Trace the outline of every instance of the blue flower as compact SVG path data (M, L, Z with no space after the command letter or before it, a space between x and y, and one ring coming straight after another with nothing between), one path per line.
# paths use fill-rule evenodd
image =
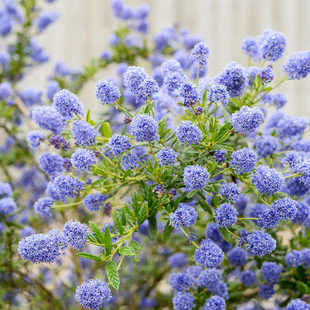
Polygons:
M226 305L225 301L222 297L218 296L213 296L207 299L205 305L200 309L205 310L224 310L226 309Z
M250 134L255 132L257 128L261 125L264 119L264 116L262 112L259 108L250 108L247 106L243 106L240 110L239 112L235 112L232 116L232 124L235 131L241 134L249 135Z
M203 240L200 245L200 247L195 250L194 257L195 262L209 268L213 268L217 267L221 264L224 259L224 254L221 248L213 242L209 240Z
M248 256L247 255L246 251L244 250L240 247L235 247L227 253L227 256L231 264L238 266L242 266L246 264Z
M111 149L114 155L119 155L128 150L131 148L131 144L129 138L126 136L114 134L110 139L109 142L110 149Z
M190 107L196 104L199 100L198 90L197 89L195 85L190 82L186 82L182 84L180 92L180 96L183 97L184 103L185 106Z
M121 96L120 90L119 89L112 81L106 80L101 80L97 82L96 87L96 96L99 101L103 104L108 104L115 103Z
M261 227L266 229L269 228L275 228L280 220L280 218L277 212L277 210L272 207L268 207L263 210L263 211L259 216L258 220L256 222L257 225Z
M188 205L184 204L180 204L176 210L170 215L171 221L171 225L176 228L178 228L182 226L188 227L194 224L196 220L198 215L196 209Z
M43 12L35 19L34 23L35 23L39 33L44 31L47 27L53 23L59 18L59 14L56 12Z
M65 223L63 230L63 233L66 240L73 248L79 250L83 248L87 245L89 232L88 226L77 221L75 222L71 220Z
M72 119L75 114L78 115L83 115L83 107L78 98L76 95L65 89L61 89L63 90L60 90L54 95L53 100L53 105L56 110L67 120Z
M200 66L205 66L207 63L207 57L208 57L210 53L209 49L205 43L201 42L200 42L196 44L192 50L191 56L192 60L198 63L199 63Z
M103 206L103 202L108 198L103 194L97 193L92 193L94 194L89 194L83 199L83 203L86 208L90 211L98 211L101 206Z
M35 202L34 207L35 212L38 214L42 217L49 217L52 215L51 210L51 208L54 202L54 200L48 197L43 197L45 198L41 198Z
M254 145L259 156L266 157L271 155L277 151L280 147L280 144L277 138L270 136L266 135L268 136L259 136L255 141Z
M294 200L288 197L285 197L285 198L274 201L272 208L276 210L276 213L279 218L279 219L286 220L290 220L294 219L297 213L297 205L298 203Z
M218 269L209 268L209 269L204 270L200 273L198 281L199 281L199 286L203 287L204 288L208 288L209 291L214 290L220 281L222 275L220 270Z
M224 70L220 75L216 77L216 82L220 84L223 84L228 92L230 97L232 97L232 98L241 96L243 93L248 84L248 80L247 75L243 67L242 67L238 64L234 62L233 62L229 64L228 64Z
M82 306L94 310L98 310L108 303L112 298L111 292L108 286L104 281L96 279L92 279L82 283L76 289L75 298Z
M238 187L235 183L224 183L221 188L220 190L220 194L227 200L234 203L235 202L237 201L241 193Z
M287 310L309 310L310 308L310 306L305 302L300 299L295 299L291 301L287 306Z
M74 138L77 145L86 146L90 146L94 144L96 140L97 134L97 132L95 128L85 121L81 120L78 120L73 123L72 129L72 133Z
M52 107L43 106L39 106L34 109L31 114L32 118L37 125L43 129L49 130L53 132L54 134L58 134L64 131L66 127L66 120Z
M172 289L177 292L183 292L190 288L194 283L193 278L189 275L183 272L181 273L172 273L169 277L168 281Z
M281 93L274 93L272 97L273 100L272 103L277 109L279 109L286 105L287 101L287 98L285 94Z
M10 83L6 82L2 82L4 83L0 83L0 100L4 100L9 98L13 95L13 91Z
M169 148L162 148L156 155L156 156L160 165L162 166L166 166L173 165L176 160L177 156L175 151Z
M269 284L264 284L259 287L258 295L263 299L267 299L271 298L274 294L275 293L273 285L268 283Z
M12 189L10 184L8 183L0 182L0 198L4 198L7 197L12 196Z
M124 75L124 83L125 87L129 89L131 92L135 93L138 89L140 85L144 82L147 77L147 75L144 70L143 68L134 66L129 66L127 70Z
M262 275L264 281L270 283L277 283L279 280L281 275L282 269L282 267L273 262L264 262L261 269Z
M288 252L285 256L285 263L290 267L295 268L299 266L303 263L303 255L301 251L294 250L290 252Z
M130 131L132 135L136 137L136 141L138 142L145 141L154 141L156 138L157 133L158 129L158 125L156 121L152 118L149 116L145 114L137 114L133 119L130 125Z
M184 170L184 175L183 180L187 191L197 190L201 190L202 189L206 186L209 181L209 173L206 168L196 165L192 166L187 166Z
M92 151L85 149L76 149L74 153L71 156L71 162L73 167L78 169L82 171L88 171L91 167L91 166L96 164L97 160L95 155Z
M199 143L202 139L202 133L200 129L194 124L190 121L182 121L179 125L176 130L176 135L179 141L183 144L199 144Z
M219 102L227 106L229 98L229 94L226 88L226 86L219 84L214 84L210 86L208 93L208 97L210 101L210 102L214 103Z
M27 137L27 141L31 149L36 149L45 138L45 134L39 131L35 130L30 132Z
M47 152L45 153L44 153L40 156L39 161L40 168L49 175L56 175L62 172L64 168L63 166L64 164L64 159L60 156L56 154L52 154Z
M255 283L256 279L256 273L254 271L248 270L249 271L245 271L241 273L241 281L243 285L248 287L249 286L253 285Z
M179 268L184 267L187 263L187 256L183 253L176 253L172 255L168 258L168 261L169 263L172 268Z
M252 174L252 182L256 187L258 191L262 194L271 195L281 190L284 180L283 176L276 170L263 165L261 165L257 167L256 172Z
M283 68L282 66L284 72L288 75L289 79L293 79L293 80L305 78L310 72L310 51L303 51L295 53L294 54L290 56L286 63L284 63Z
M269 254L275 250L276 246L276 240L273 239L269 234L265 233L262 231L256 231L254 232L249 234L246 239L246 244L247 242L246 248L249 254L253 255L262 256Z
M195 305L194 302L194 298L192 294L187 292L178 292L173 298L173 306L175 310L189 310L193 309Z
M221 227L230 227L237 221L238 217L238 213L237 211L232 205L228 204L221 204L215 211L215 217L217 224Z
M245 39L244 38L241 49L246 55L250 57L255 61L257 61L259 58L260 57L259 52L259 47L256 38L252 37L249 37Z
M263 83L269 83L274 79L274 75L272 67L268 66L265 68L261 69L260 73L259 74L260 77Z
M8 197L0 199L0 215L7 215L11 214L16 211L17 208L16 205L15 201L10 197Z
M126 154L124 155L121 160L121 164L123 169L126 170L130 170L135 168L139 166L140 159L139 158L133 151Z

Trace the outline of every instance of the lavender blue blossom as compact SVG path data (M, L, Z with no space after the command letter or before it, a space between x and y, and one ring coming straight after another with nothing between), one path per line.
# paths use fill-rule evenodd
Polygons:
M17 207L15 201L10 197L6 197L1 199L0 200L0 215L7 215L11 214L17 210Z
M282 267L273 262L264 262L261 269L263 281L270 283L276 283L279 281L281 274L282 270Z
M112 81L108 80L101 80L97 82L96 87L96 96L99 101L103 104L108 104L115 103L121 96L121 94L119 88Z
M260 165L252 175L252 184L256 186L257 190L262 194L268 195L268 196L280 191L283 184L284 180L283 176L276 170L263 165Z
M287 310L309 310L310 308L310 306L305 302L300 299L295 299L291 301L287 306Z
M47 152L41 155L39 159L39 163L40 167L43 171L49 175L54 175L54 176L61 173L63 171L63 167L64 161L62 157L56 154L52 154Z
M280 93L274 93L272 97L273 97L273 100L272 104L278 109L280 109L285 106L288 100L287 99L286 95L282 93L278 92Z
M82 224L79 222L70 220L64 225L63 232L65 238L68 243L69 244L75 249L79 250L85 247L88 241L89 230L87 226L88 225Z
M230 201L228 202L233 202L233 203L237 201L241 193L238 187L235 183L224 183L221 188L220 190L220 194L225 198L223 199Z
M269 254L275 250L276 246L276 240L273 239L269 234L265 233L262 231L256 231L254 232L249 234L246 239L246 248L249 254L253 255L262 256Z
M245 271L241 273L241 281L244 286L248 287L254 284L256 280L256 273L254 271L248 270L249 271Z
M92 126L90 124L83 120L79 120L74 122L72 128L72 132L76 145L86 146L90 146L94 144L96 140L97 134L97 130Z
M143 68L140 67L130 66L127 70L124 75L124 85L133 93L137 91L140 85L144 82L147 77L147 76Z
M68 120L73 118L74 115L83 115L83 107L76 95L65 89L61 89L63 90L60 90L54 95L53 100L53 106L64 118Z
M275 209L271 207L268 207L263 210L263 211L259 216L257 221L256 222L257 225L261 227L266 229L268 228L272 228L276 227L281 218L279 216L276 209Z
M73 167L78 169L82 171L88 171L91 167L91 166L96 164L97 160L95 155L92 151L85 149L76 149L74 153L71 156L71 162Z
M226 305L225 301L222 297L218 296L213 296L207 299L205 305L200 309L203 310L224 310L226 309Z
M8 183L0 182L0 198L5 198L13 195L11 194L13 193L11 185Z
M30 132L27 137L27 141L30 147L30 148L35 150L45 138L45 134L37 130Z
M114 134L110 139L109 142L109 146L114 155L119 155L123 153L131 148L131 144L129 138L129 137L121 135Z
M217 161L216 162L220 163L226 160L227 155L227 151L225 150L215 150L213 158Z
M43 197L45 198L41 198L35 202L34 207L35 212L40 216L43 217L49 217L52 215L51 210L51 208L54 202L53 199L52 199L48 197Z
M173 306L175 310L190 310L194 308L194 298L192 294L188 292L178 292L173 298Z
M201 131L196 125L189 121L182 121L179 125L176 130L176 135L179 141L183 144L199 144L199 143L202 139L202 133Z
M274 75L272 67L268 66L267 67L260 70L259 76L261 79L263 83L268 83L272 82L273 78L274 80Z
M182 226L188 227L193 225L194 224L196 220L198 215L196 210L195 209L195 208L185 204L180 204L176 210L172 213L170 217L171 219L171 225L176 228L178 228Z
M239 112L235 112L232 116L232 124L235 131L241 134L249 135L250 134L256 131L256 130L262 123L264 119L264 116L262 112L259 108L250 108L247 106L243 106L240 110Z
M191 53L191 57L193 61L199 63L199 66L205 66L207 63L207 59L210 53L209 49L205 43L201 42L198 42L194 47Z
M232 98L241 96L246 88L248 83L248 79L246 74L245 69L238 64L234 62L233 62L229 64L228 64L224 70L220 75L216 77L216 82L225 86L227 91Z
M276 128L276 130L278 134L281 138L287 137L294 138L299 137L303 135L309 123L310 122L306 119L302 117L298 117L286 115L283 116L278 122Z
M284 64L282 68L284 72L288 75L288 78L293 80L300 79L308 77L307 76L310 72L310 51L303 51L292 54L289 58Z
M5 100L9 98L13 95L13 90L10 83L6 82L2 82L1 84L0 82L0 100Z
M294 219L297 213L297 205L298 203L294 200L288 197L285 197L285 198L274 201L272 208L275 209L277 216L282 220L290 220Z
M184 267L187 263L187 256L183 253L179 252L181 253L176 253L172 255L168 258L168 261L171 267L174 268L179 268Z
M206 186L209 181L209 173L206 168L196 165L192 166L187 166L184 170L184 175L183 180L187 191L197 190L201 190L202 189Z
M179 272L181 273L172 273L169 277L168 281L172 289L177 292L183 292L187 290L192 286L193 286L194 282L191 276L183 272Z
M169 148L163 148L156 154L157 160L158 158L159 165L164 166L169 166L174 164L177 158L176 152L173 150Z
M122 168L125 170L130 170L135 168L139 166L139 161L140 163L139 157L133 152L129 152L122 157L121 162Z
M56 12L43 12L34 20L35 24L39 33L44 31L47 27L53 23L59 18L59 14Z
M135 136L137 142L146 141L154 141L156 138L157 133L158 129L158 125L156 121L152 118L149 116L145 114L137 114L133 119L130 125L130 131L133 136Z
M229 104L228 103L229 98L229 94L225 86L221 84L214 84L210 86L208 93L208 99L213 103L219 102L225 105Z
M236 151L232 152L232 157L230 163L231 167L233 168L235 172L240 174L247 173L254 169L256 165L257 160L257 156L255 152L252 150L248 148L243 148L243 149Z
M273 285L272 285L268 283L269 284L264 284L259 287L258 295L263 299L268 299L272 297L275 293Z
M59 134L64 131L64 130L66 126L66 120L52 107L42 106L41 106L34 108L34 109L31 114L32 118L37 125L43 129L49 130L53 132L55 134Z
M221 227L230 227L237 221L238 217L238 213L237 211L232 205L228 204L221 204L215 211L215 217L216 221L220 228Z
M4 68L2 69L7 69L7 68L9 65L11 58L10 54L6 51L0 51L0 65Z
M293 250L292 251L287 253L285 256L285 261L286 265L290 267L295 268L299 266L303 263L303 256L301 251Z
M220 270L219 269L215 269L211 268L202 271L199 276L198 282L200 287L207 288L209 289L207 290L214 290L220 281L222 275Z
M242 266L246 264L248 256L247 255L246 251L244 250L240 247L235 247L227 253L227 257L228 257L230 263L237 266Z
M92 279L82 283L76 289L75 298L82 306L94 310L98 310L108 303L112 298L111 292L108 286L104 281L97 279Z
M259 47L256 38L252 37L247 37L249 38L244 39L241 48L244 53L248 56L252 58L252 60L257 61L259 58Z
M188 107L190 107L194 105L199 101L199 97L197 88L190 82L186 82L181 86L180 95L184 101L184 105Z
M204 266L208 268L214 268L219 266L222 262L224 258L224 253L220 247L213 242L209 240L206 239L201 242L200 247L195 250L194 257L195 262Z
M103 194L97 193L90 193L92 194L88 194L83 200L83 203L86 208L90 211L94 212L99 210L99 208L103 206L103 202L108 198Z
M273 154L278 150L279 150L281 145L280 144L277 138L276 138L272 136L265 135L263 136L259 136L255 141L254 146L256 149L257 154L260 156L265 157L269 156Z

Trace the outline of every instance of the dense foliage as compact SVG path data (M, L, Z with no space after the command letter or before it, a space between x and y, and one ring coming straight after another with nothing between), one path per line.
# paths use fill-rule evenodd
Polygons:
M310 294L310 141L302 138L308 130L309 119L285 114L281 109L287 102L286 96L274 90L282 83L307 77L310 72L310 52L298 52L288 57L281 66L283 76L276 80L273 68L285 52L286 40L283 34L272 30L244 40L242 50L248 58L248 67L231 62L215 77L207 77L208 63L213 54L201 38L176 27L166 28L155 35L151 42L147 39L149 7L145 4L133 9L119 0L112 0L113 14L122 24L109 39L110 48L80 70L72 69L62 62L57 62L47 80L47 88L44 92L33 88L22 88L20 82L37 67L50 59L47 53L35 38L60 17L58 13L41 10L42 0L3 0L0 15L0 34L6 43L0 54L0 130L5 139L0 151L1 180L0 185L0 305L1 309L159 309L191 310L266 309L309 310ZM96 112L87 109L76 95L90 79L97 79L95 93L97 100ZM115 78L105 78L103 68L117 63ZM150 63L151 71L138 66L141 60Z

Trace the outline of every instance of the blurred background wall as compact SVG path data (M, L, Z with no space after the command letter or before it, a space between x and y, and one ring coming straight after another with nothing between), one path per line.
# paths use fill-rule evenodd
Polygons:
M188 28L193 33L201 36L209 46L211 53L209 60L209 76L214 76L229 62L233 60L246 65L247 59L240 50L243 39L248 36L254 36L261 33L266 27L285 33L288 42L286 56L276 64L277 73L285 58L292 52L300 50L310 50L310 0L130 0L124 1L130 5L136 5L147 2L151 7L150 24L150 35L156 33L162 28L177 23L182 27ZM50 27L40 39L52 57L52 62L43 66L40 70L33 74L27 84L44 88L46 82L43 78L51 71L52 63L61 59L71 66L78 67L89 62L92 57L98 57L102 51L108 47L108 36L117 25L111 10L111 0L58 0L55 4L50 6L50 10L58 10L61 14L61 18L54 25ZM310 117L310 78L300 81L288 81L283 88L289 100L286 110L291 113ZM83 91L81 95L84 104L89 105L95 104L94 86L91 82ZM99 79L110 73L100 73Z

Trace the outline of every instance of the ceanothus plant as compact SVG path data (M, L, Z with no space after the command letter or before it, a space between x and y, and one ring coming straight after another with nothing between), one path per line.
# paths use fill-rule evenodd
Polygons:
M8 49L7 58L25 54L18 70L10 63L8 74L3 66L0 94L3 110L12 113L1 116L7 133L14 138L18 153L8 146L0 153L11 165L27 169L20 181L1 163L6 180L0 183L1 251L1 289L7 285L8 289L3 295L3 305L33 309L87 309L172 309L179 310L202 309L220 310L229 309L278 309L297 310L310 309L310 205L309 201L310 179L310 142L303 138L309 126L309 119L287 115L280 110L287 102L285 95L274 91L282 83L307 77L310 72L310 52L299 52L289 56L282 66L283 77L276 82L272 68L285 52L286 40L283 34L270 30L255 38L247 38L242 45L242 50L249 58L250 66L245 67L235 62L230 63L215 77L206 77L209 59L212 55L204 41L183 29L165 28L153 37L153 46L149 46L143 35L147 33L149 8L146 4L133 9L120 0L112 0L112 7L115 17L123 21L123 25L110 38L111 51L106 51L82 70L74 70L59 61L49 79L46 100L32 90L19 91L17 82L27 70L28 45ZM16 19L22 26L22 36L29 35L27 42L34 42L27 29L33 26L40 33L59 16L55 13L43 13L33 16L32 12L39 12L36 1L30 0L20 4L29 15L27 24L21 17ZM86 82L96 76L98 81L94 92L102 112L99 116L86 108L76 95ZM113 63L118 63L116 78L105 77L98 71ZM138 65L139 56L149 61L153 69L149 72ZM14 116L21 116L32 128L20 127ZM2 23L2 35L10 34L9 20ZM45 52L36 45L37 59L45 59ZM11 2L3 1L9 15Z

